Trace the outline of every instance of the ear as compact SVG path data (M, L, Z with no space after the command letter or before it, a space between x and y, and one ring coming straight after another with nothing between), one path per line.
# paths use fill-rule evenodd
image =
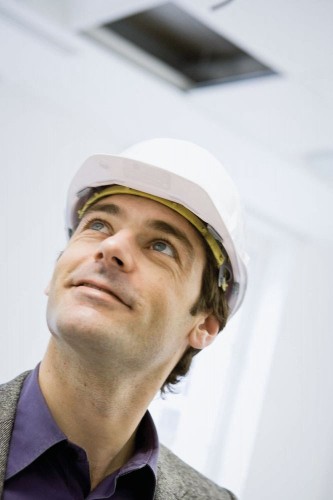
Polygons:
M214 341L217 336L219 332L219 323L217 319L214 315L210 314L208 315L199 317L198 321L191 331L188 338L190 346L197 349L203 349L209 345Z

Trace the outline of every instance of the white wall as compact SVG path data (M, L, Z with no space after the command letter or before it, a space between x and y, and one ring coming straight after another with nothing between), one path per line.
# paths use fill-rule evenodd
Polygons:
M330 296L332 276L332 194L328 187L263 150L241 131L231 133L224 124L215 122L196 107L190 97L89 44L37 18L14 2L10 17L7 2L3 2L7 10L0 15L0 102L1 152L0 181L2 242L0 246L1 318L0 380L5 380L39 362L49 336L44 319L45 299L43 292L52 271L53 262L65 243L62 218L66 188L73 173L84 158L94 152L112 152L144 137L167 135L192 139L209 148L232 166L231 173L238 184L248 213L249 247L251 256L249 292L243 310L218 341L216 349L205 352L184 388L184 396L169 397L162 409L156 409L162 435L179 454L217 481L230 487L245 500L276 499L327 500L331 489L329 470L333 447L330 423L332 419L330 353L332 349ZM169 425L172 414L178 423L177 440Z
M301 247L295 256L297 262L288 278L288 292L286 296L286 305L280 326L262 412L258 427L255 444L242 499L249 500L307 499L330 500L333 496L333 481L331 472L333 435L333 405L332 350L333 346L332 331L332 301L331 284L333 279L332 258L332 248L319 245L313 241Z

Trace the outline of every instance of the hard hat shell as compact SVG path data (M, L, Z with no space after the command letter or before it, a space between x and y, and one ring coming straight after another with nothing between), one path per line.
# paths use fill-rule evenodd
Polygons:
M222 243L231 263L234 283L232 293L228 294L228 300L231 317L239 307L243 299L247 283L246 256L243 247L243 230L240 201L236 187L223 166L211 153L195 144L182 140L166 138L159 138L141 142L127 149L118 155L93 155L86 160L74 177L69 187L66 211L66 224L69 231L73 231L78 223L78 211L87 199L92 188L116 184L124 186L181 204L191 211L211 227L217 233L217 237Z

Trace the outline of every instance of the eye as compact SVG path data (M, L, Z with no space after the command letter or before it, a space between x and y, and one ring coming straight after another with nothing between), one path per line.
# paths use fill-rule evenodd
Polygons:
M172 245L164 241L157 241L152 244L152 248L156 251L167 255L171 257L175 257L176 255L175 249L174 249Z
M100 232L107 232L108 229L106 224L102 221L100 220L94 219L90 221L89 221L85 224L84 229L89 229Z

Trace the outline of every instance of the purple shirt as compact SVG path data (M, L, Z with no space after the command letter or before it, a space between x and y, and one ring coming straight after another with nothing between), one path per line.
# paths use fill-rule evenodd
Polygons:
M90 492L89 464L85 450L70 442L54 421L39 387L38 378L38 366L29 374L24 383L18 404L10 446L4 487L3 500L18 500L23 498L27 500L45 499L50 500L99 500L112 498L114 500L148 500L153 499L155 489L158 452L159 445L156 430L148 410L138 428L134 455L123 467L108 476Z

